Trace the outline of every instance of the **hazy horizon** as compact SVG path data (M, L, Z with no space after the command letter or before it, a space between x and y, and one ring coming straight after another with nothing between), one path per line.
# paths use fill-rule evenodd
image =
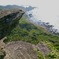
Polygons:
M49 22L51 24L55 26L55 28L59 29L59 12L58 14L59 10L59 0L22 0L24 1L20 0L0 0L0 5L5 5L3 6L8 5L14 5L25 6L29 6L38 7L32 11L35 18L38 18L36 19L41 20L45 22Z

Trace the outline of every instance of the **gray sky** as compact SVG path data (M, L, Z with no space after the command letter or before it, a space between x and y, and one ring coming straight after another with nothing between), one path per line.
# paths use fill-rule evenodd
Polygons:
M34 16L38 19L41 19L42 21L49 22L55 26L55 27L59 29L59 0L0 0L0 5L14 5L12 4L20 5L29 6L29 5L37 7L39 7L33 11Z

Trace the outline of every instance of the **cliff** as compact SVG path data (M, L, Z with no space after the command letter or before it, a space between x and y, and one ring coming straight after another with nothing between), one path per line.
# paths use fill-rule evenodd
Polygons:
M4 10L0 11L0 39L7 35L8 33L9 35L9 32L13 29L16 24L18 24L18 23L20 19L24 13L24 11L17 9L13 9L9 10Z

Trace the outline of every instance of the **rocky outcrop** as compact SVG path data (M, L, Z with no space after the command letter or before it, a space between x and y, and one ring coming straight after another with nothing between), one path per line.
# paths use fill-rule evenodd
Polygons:
M38 59L36 52L35 52L33 47L32 44L26 42L20 41L13 41L15 42L11 42L7 44L6 45L4 49L5 53L6 51L6 57L5 55L4 59Z
M17 9L12 10L14 9L10 10L6 10L0 11L0 39L7 35L16 25L16 23L17 25L20 19L24 13L24 11Z
M0 43L1 41L0 46L1 44L0 48L0 58L3 59L38 59L38 57L37 52L40 51L41 51L41 52L44 56L48 55L51 51L48 47L44 42L42 42L36 45L29 43L21 41L13 41L6 44L2 41L5 39L5 38L1 40L0 39Z
M5 43L2 41L7 38L5 36L4 38L0 40L0 59L4 59L5 55L5 51L3 51L4 46L5 48Z
M36 48L40 51L45 55L48 55L51 51L47 45L45 44L47 43L42 42L38 44L37 43Z

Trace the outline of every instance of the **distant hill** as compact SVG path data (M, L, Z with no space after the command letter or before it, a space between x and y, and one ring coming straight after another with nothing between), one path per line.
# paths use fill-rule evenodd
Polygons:
M29 11L37 7L27 6L29 7L27 7L15 5L7 5L5 6L0 6L0 10L4 9L2 10L7 9L14 9L14 8L18 9L22 9L26 11Z

